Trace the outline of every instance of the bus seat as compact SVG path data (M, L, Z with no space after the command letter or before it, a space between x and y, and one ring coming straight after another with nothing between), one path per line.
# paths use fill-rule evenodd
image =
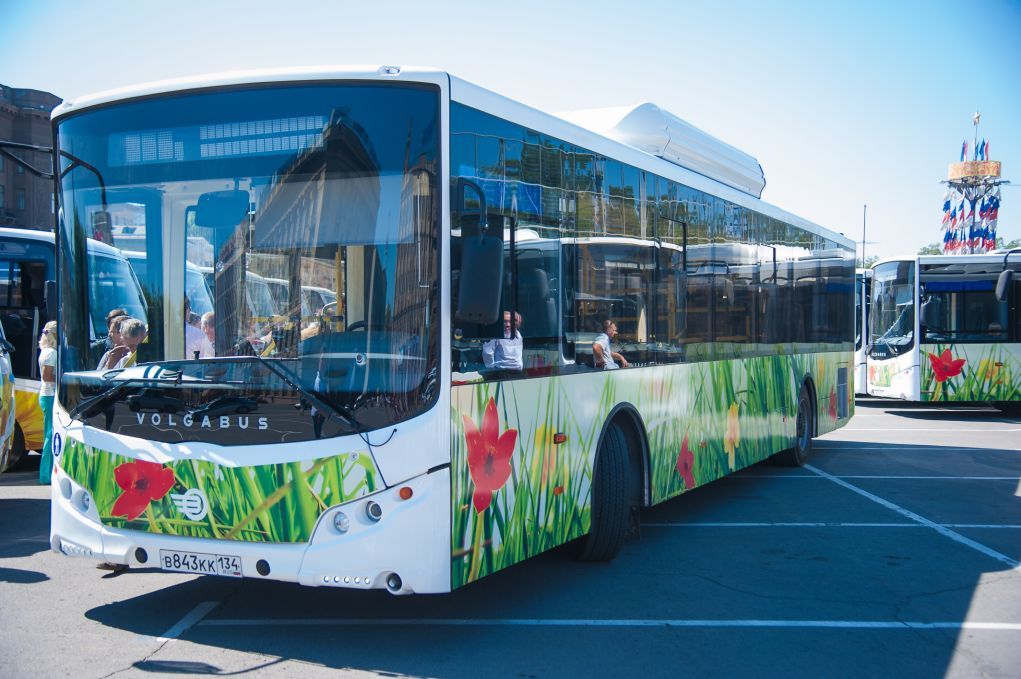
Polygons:
M556 303L552 296L547 275L543 269L528 269L521 274L519 282L519 310L522 314L522 336L527 337L550 338L557 336Z

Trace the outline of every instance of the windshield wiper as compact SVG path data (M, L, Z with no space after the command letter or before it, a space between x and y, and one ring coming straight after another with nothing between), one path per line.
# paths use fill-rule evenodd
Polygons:
M182 371L164 371L160 377L138 377L115 380L116 376L123 372L122 368L103 373L102 379L115 382L112 387L101 393L78 403L68 414L72 419L89 419L103 410L109 405L113 403L131 386L168 384L181 385L183 375ZM188 384L216 384L214 380L200 379L189 379Z
M298 392L318 409L340 419L344 424L353 429L358 433L364 433L364 428L349 409L343 406L333 404L324 400L311 390L301 385L298 379L288 370L258 355L239 357L248 360L254 360L265 367Z

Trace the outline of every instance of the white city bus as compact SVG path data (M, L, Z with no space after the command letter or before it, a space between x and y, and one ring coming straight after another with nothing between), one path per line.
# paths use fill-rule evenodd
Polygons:
M275 71L156 84L65 103L53 113L58 153L78 164L61 181L62 324L51 545L55 551L134 566L404 593L446 592L574 539L582 559L613 559L641 508L660 502L772 456L787 464L803 464L814 436L844 425L853 412L853 242L759 200L764 181L757 161L648 104L629 113L610 138L522 105L442 72L384 67L378 70ZM146 288L168 301L150 315L150 337L128 369L99 373L85 345L90 307L76 285L90 267L78 245L93 213L116 195L133 203L132 223L145 222ZM216 356L187 360L182 310L186 263L210 256ZM324 286L335 298L321 319L257 317L247 302L249 276L285 280L288 309L300 309L303 288ZM592 349L608 326L607 345L620 369L600 369Z
M874 265L868 355L868 394L875 396L925 402L991 403L1007 410L1016 410L1021 402L1021 314L1017 311L1021 300L1021 280L1004 280L996 290L1003 272L1021 270L1021 250L1016 254L917 256L883 260Z
M869 313L871 306L872 269L857 269L855 281L855 375L854 382L856 395L867 395L867 357L869 322Z

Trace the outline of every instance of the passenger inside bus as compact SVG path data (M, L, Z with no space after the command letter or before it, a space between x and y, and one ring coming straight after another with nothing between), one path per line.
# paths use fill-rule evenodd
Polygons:
M515 322L512 329L511 311L505 310L503 314L503 338L490 340L483 344L482 354L485 367L483 374L499 371L521 372L523 368L523 340L520 330L522 326L522 317L520 313L515 313Z

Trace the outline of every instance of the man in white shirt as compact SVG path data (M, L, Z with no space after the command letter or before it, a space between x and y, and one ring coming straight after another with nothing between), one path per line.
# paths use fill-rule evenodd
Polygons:
M185 343L185 358L189 359L210 357L214 355L214 350L212 345L203 330L190 323L191 313L190 298L184 297Z
M607 370L617 369L619 367L628 367L629 363L620 353L611 351L610 343L617 333L617 327L612 320L605 320L603 324L604 332L597 336L592 346L593 352L594 364L596 368Z
M485 342L482 349L484 365L487 369L520 372L523 368L523 340L519 330L522 324L522 318L520 313L515 313L515 328L512 327L510 310L503 313L503 339L496 339Z

